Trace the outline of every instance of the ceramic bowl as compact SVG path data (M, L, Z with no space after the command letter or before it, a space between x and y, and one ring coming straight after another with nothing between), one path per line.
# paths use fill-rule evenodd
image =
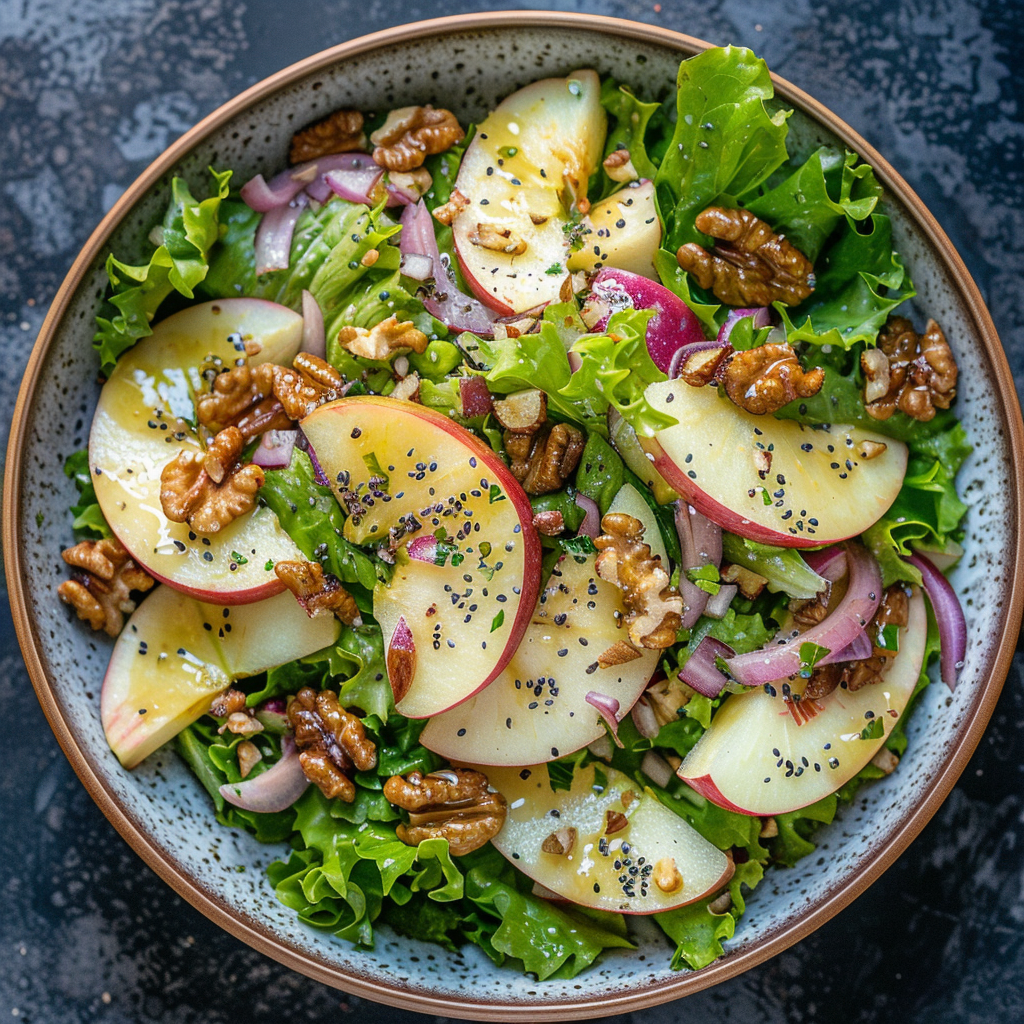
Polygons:
M798 156L823 143L853 148L873 166L885 189L896 241L918 285L915 317L934 316L945 326L962 372L958 410L976 447L961 474L961 491L969 505L965 556L953 577L969 623L968 654L955 695L939 684L929 688L910 721L910 747L896 774L870 786L821 834L813 871L772 870L753 896L724 957L701 972L671 971L670 948L652 923L634 918L640 942L636 952L613 951L577 980L541 982L492 965L475 946L453 953L381 931L376 950L367 953L304 926L272 896L263 868L283 852L216 824L204 791L173 753L162 750L129 774L106 748L99 719L98 694L111 643L83 627L55 597L66 572L59 553L71 534L64 510L73 496L61 460L85 444L98 389L91 335L105 284L103 258L112 247L121 257L143 257L147 232L162 214L172 174L205 185L207 166L235 168L236 182L283 167L291 132L340 106L379 110L427 100L454 110L463 124L478 119L507 93L533 80L588 65L659 97L673 86L678 62L708 44L651 26L594 17L520 12L459 17L397 28L339 45L280 72L227 103L176 142L130 187L92 235L54 300L32 355L15 413L7 464L4 524L7 577L19 637L38 696L64 751L97 804L139 855L183 897L235 936L300 972L360 996L428 1013L484 1019L563 1020L639 1009L692 993L750 968L805 936L865 890L908 845L944 800L980 739L1007 671L1021 619L1021 417L1006 360L981 297L957 253L921 202L879 154L829 111L784 81L775 79L780 101L794 108L790 138Z

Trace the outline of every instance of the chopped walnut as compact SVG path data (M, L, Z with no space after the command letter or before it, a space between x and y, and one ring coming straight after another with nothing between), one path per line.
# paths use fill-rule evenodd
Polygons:
M448 768L426 775L414 770L405 776L392 776L384 785L384 796L394 805L409 813L409 825L401 824L397 827L398 838L410 845L416 845L426 838L443 838L448 840L452 856L463 856L481 847L501 831L507 813L506 802L501 794L489 792L487 776L477 771L459 768Z
M80 619L88 622L93 630L104 630L110 637L116 637L123 628L125 615L134 611L137 603L129 597L132 591L147 592L156 582L132 560L127 551L115 537L96 541L83 541L63 551L62 556L67 564L81 571L59 585L57 592L61 601L73 607Z
M470 203L470 199L458 189L454 188L451 193L447 202L433 210L433 217L439 222L446 226L451 226L456 218Z
M390 171L409 172L423 164L427 156L441 153L463 139L465 134L454 115L450 111L426 105L400 108L390 112L383 126L371 134L371 141L374 145L373 158L377 164Z
M478 223L469 236L469 241L475 246L497 252L515 256L525 253L527 246L527 242L509 228L489 223Z
M812 263L783 236L774 233L769 225L746 210L709 207L696 217L696 229L716 240L710 252L694 242L685 244L677 250L677 260L681 268L693 274L702 288L711 290L719 301L734 307L763 307L779 301L796 306L813 292L815 281Z
M252 367L244 364L214 376L211 392L198 397L196 408L198 422L214 434L230 426L236 426L247 440L266 431L290 428L293 422L273 393L275 374L280 368L267 363Z
M531 435L537 432L547 420L547 395L542 389L528 389L507 395L504 399L494 399L492 405L493 412L500 425L511 433Z
M363 127L363 115L358 111L341 109L293 134L289 150L289 161L292 165L318 159L331 154L364 149L366 142Z
M823 593L812 599L795 599L790 600L788 608L793 617L795 623L800 627L807 628L821 623L828 616L828 596Z
M573 850L577 837L577 830L573 827L566 827L557 830L545 838L541 846L542 852L553 854L557 856L566 856Z
M762 825L759 834L759 838L772 838L778 836L779 832L778 825L775 817L767 817L762 820Z
M254 508L257 490L264 483L264 471L253 464L242 466L237 461L245 441L238 428L228 427L216 434L206 454L191 448L183 450L162 469L160 499L164 515L173 522L188 523L192 530L206 534L215 533ZM213 474L221 476L219 482Z
M857 446L858 454L862 460L869 461L883 454L887 449L887 444L883 442L878 442L864 438Z
M713 914L721 916L729 912L732 905L731 893L727 889L708 904L708 910Z
M678 378L693 387L702 387L707 385L718 376L720 369L734 350L728 344L719 348L709 349L693 353L680 368L677 374Z
M433 183L432 177L427 169L422 166L409 172L391 171L388 176L389 183L399 189L407 195L420 198L429 191Z
M335 576L325 573L321 565L315 562L295 561L278 561L274 567L276 576L295 596L301 606L310 618L322 613L333 613L343 622L349 625L362 625L362 620L354 599Z
M565 526L563 514L558 510L548 510L534 515L532 523L535 529L544 536L556 536L564 531Z
M662 857L654 864L653 879L655 884L663 893L670 894L678 891L684 886L684 880L673 857Z
M283 407L286 414L293 420L301 420L321 405L343 395L345 391L345 383L340 373L323 359L308 353L299 353L293 361L293 368L275 367L273 391L275 396Z
M864 399L867 413L877 420L887 420L897 409L916 420L926 422L934 418L936 409L948 409L955 397L959 369L941 327L933 320L929 320L924 334L920 336L914 331L910 321L902 317L890 317L878 337L878 347L862 352L861 363L866 379Z
M887 775L891 774L898 766L900 757L883 745L871 760L871 764L878 768Z
M624 513L609 513L603 517L601 525L603 533L594 542L600 552L595 563L595 570L601 578L616 585L623 593L623 602L627 608L626 623L630 640L637 648L664 649L674 644L682 621L683 602L677 590L671 586L668 572L661 562L660 556L653 556L649 545L643 542L645 528L638 519Z
M377 757L375 744L367 738L361 720L341 707L336 693L330 690L315 691L305 686L288 703L287 716L293 730L301 766L306 777L318 787L328 799L339 798L345 803L355 800L355 787L349 776L354 770L369 771L376 767Z
M262 755L258 748L250 740L243 740L238 746L236 752L240 775L244 779L249 775L252 770L262 759Z
M581 431L570 425L562 423L557 425L546 424L533 435L521 434L506 431L503 438L506 450L511 460L511 471L527 493L536 495L558 490L576 469L585 445L585 438Z
M769 581L764 577L743 566L732 564L726 564L721 571L720 578L722 582L737 585L742 595L746 598L752 600L759 596Z
M818 665L813 668L809 679L801 697L802 701L820 700L835 690L839 684L842 672L841 666L837 664Z
M848 663L843 667L842 682L847 690L853 692L865 686L880 682L888 665L897 653L894 649L888 649L880 645L885 627L891 625L899 627L906 626L909 620L909 598L901 584L894 584L887 589L872 620L865 629L873 644L873 653L869 658Z
M402 377L397 383L390 395L392 399L414 402L418 402L421 383L419 375L415 372Z
M264 725L257 719L251 709L247 709L230 713L218 730L218 734L222 734L226 731L243 736L256 734L264 730Z
M369 329L351 326L342 326L337 337L341 345L353 355L374 360L388 360L393 353L413 351L419 354L426 350L428 343L427 336L415 327L412 321L399 322L396 316L392 316Z
M722 375L723 384L727 395L737 406L755 415L772 414L796 398L810 398L820 390L824 381L824 370L820 367L804 372L793 348L787 344L768 343L746 351L734 352L729 358Z
M231 688L215 697L211 703L208 714L218 718L225 718L232 714L244 711L246 707L246 697L244 693L238 690Z
M650 685L644 695L652 710L659 727L680 718L694 691L676 677L659 679Z
M628 826L629 820L626 815L621 812L614 810L608 810L606 813L605 827L604 831L606 835L611 835L623 830Z
M600 654L598 658L598 665L602 668L606 668L624 664L641 657L641 652L631 644L621 639Z
M629 150L624 148L620 148L611 152L603 161L603 168L610 179L620 183L624 183L636 180L640 177L632 162Z

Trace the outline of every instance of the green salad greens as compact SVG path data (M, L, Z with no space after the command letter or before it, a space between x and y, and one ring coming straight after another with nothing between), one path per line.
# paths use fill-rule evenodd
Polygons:
M453 951L467 943L540 979L576 977L608 949L635 947L630 914L653 914L674 968L702 969L721 955L766 871L789 869L815 850L816 834L868 782L892 771L909 744L906 721L935 657L956 654L949 599L924 612L920 554L946 569L959 557L966 507L955 479L972 446L954 411L956 364L936 324L917 334L906 305L915 293L871 166L829 145L798 153L764 61L731 45L683 61L675 88L647 96L590 72L528 86L483 122L397 168L393 154L328 154L271 181L239 185L225 169L204 188L177 178L147 261L107 260L110 287L94 341L108 389L128 388L126 362L154 350L167 311L204 303L230 327L232 301L264 300L302 315L303 358L269 367L266 346L299 344L235 333L231 360L211 355L158 385L133 414L167 445L151 502L180 554L259 578L248 602L288 583L305 610L334 625L336 640L291 661L242 671L227 653L193 653L208 688L198 701L165 675L159 685L179 717L160 726L207 792L218 821L281 849L266 875L274 895L306 924L371 949L379 926ZM474 737L445 725L459 708L409 718L398 711L425 685L412 605L387 611L409 573L422 566L440 649L442 621L505 586L481 649L516 634L475 697ZM98 414L92 449L69 457L75 537L115 567L102 579L89 569L60 596L113 633L102 602L126 556L148 569L146 546L135 546L97 448L111 426ZM410 408L423 411L422 427L494 460L477 487L441 478L422 509L402 497L438 465L404 463L388 432ZM296 428L327 401L370 404L379 436L356 463L340 466ZM180 599L225 652L247 604ZM705 885L659 846L669 835L698 845L718 867ZM468 511L473 500L520 509L513 536L491 536ZM207 529L195 510L217 504L254 460L252 489ZM538 554L509 591L505 580L524 529ZM568 738L523 761L542 735L548 706ZM295 552L291 561L265 556L245 517ZM117 648L123 665L148 654L130 621ZM476 763L500 795L470 795L463 765ZM572 632L586 601L607 611L603 624ZM153 677L123 668L127 707ZM564 625L566 641L538 670L536 650ZM711 238L696 223L711 208L731 225ZM411 803L394 798L400 785L447 795ZM526 820L532 801L555 801L544 823ZM129 767L133 758L103 713L113 749ZM338 709L301 712L300 692ZM896 696L876 712L881 677ZM450 659L471 676L478 662L460 653ZM682 246L703 269L683 270ZM352 737L372 751L362 768ZM615 863L600 877L588 857ZM594 791L574 797L586 772ZM173 588L187 581L153 568Z

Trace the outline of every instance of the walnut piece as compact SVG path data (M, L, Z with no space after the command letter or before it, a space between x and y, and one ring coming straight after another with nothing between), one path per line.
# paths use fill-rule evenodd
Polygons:
M328 799L339 798L345 803L355 800L355 787L349 776L354 770L369 771L376 767L377 757L375 744L367 738L361 720L340 706L337 694L330 690L315 691L305 686L288 702L287 717L293 730L301 766L306 777L319 788Z
M824 370L820 367L804 372L791 345L770 343L749 350L732 353L722 373L722 380L727 395L737 406L755 415L772 414L796 398L810 398L820 390L824 382Z
M828 596L822 593L811 599L791 599L789 603L788 608L796 624L805 629L823 622L828 613Z
M244 780L255 766L262 760L262 755L258 748L250 740L244 740L237 747L236 752L240 775Z
M620 148L611 152L603 161L603 168L610 179L620 183L624 183L636 180L640 177L632 162L629 150L624 148Z
M935 417L936 409L948 409L955 397L959 369L941 327L933 320L929 320L924 334L919 336L914 330L910 321L902 317L890 317L878 337L878 347L862 352L861 363L866 379L864 399L866 410L875 420L886 420L898 409L914 419L925 423Z
M528 243L509 228L489 223L478 223L469 236L469 241L475 246L497 252L515 256L525 253Z
M733 351L732 346L726 345L719 348L710 349L693 353L679 369L677 376L690 386L697 387L706 386L717 377L721 368Z
M393 353L413 351L419 354L427 350L428 337L415 327L412 321L399 322L396 316L392 316L369 329L351 326L343 326L338 333L339 343L354 356L376 360L388 360Z
M61 552L66 564L81 571L59 585L57 593L61 601L73 607L81 620L87 621L93 630L102 630L112 637L117 637L124 625L124 616L134 611L137 603L129 597L132 591L147 592L156 582L132 560L127 551L115 537L96 541L83 541Z
M409 197L421 198L425 193L429 191L433 183L432 177L427 169L423 167L419 167L410 172L401 172L397 171L389 172L388 179L389 183L403 192Z
M899 627L906 626L909 620L909 598L901 584L894 584L887 589L872 620L865 629L873 644L873 655L866 659L847 663L842 670L842 683L848 691L853 692L865 686L880 682L889 663L898 652L880 645L885 627L892 625Z
M737 585L742 595L746 598L752 600L759 596L768 582L766 578L745 567L734 564L725 564L721 570L720 579L724 583Z
M839 684L842 673L842 667L836 663L823 666L815 666L801 697L803 701L820 700L835 690Z
M669 575L659 556L652 555L650 546L643 542L645 528L638 519L624 513L609 513L604 516L601 523L603 533L594 542L600 552L595 563L595 569L601 578L620 588L627 611L626 624L630 640L637 648L664 649L674 644L682 621L683 602L677 590L671 586Z
M694 691L676 677L659 679L650 685L644 695L653 712L659 727L682 717L684 707L689 701Z
M558 490L576 469L585 445L584 435L575 427L563 423L554 425L546 424L533 435L515 433L506 430L503 438L506 450L511 460L511 471L527 493L536 495Z
M389 171L408 172L422 165L428 155L441 153L463 139L465 134L454 115L450 111L426 105L400 108L390 112L384 124L371 135L370 140L374 145L373 158L376 163Z
M577 837L577 830L573 827L566 827L557 830L545 838L541 846L542 852L553 854L557 856L566 856L573 850Z
M563 514L558 510L549 510L534 514L532 524L539 533L545 536L556 536L564 531L565 526Z
M254 508L257 490L264 483L264 471L253 464L242 466L237 461L244 444L244 437L237 427L228 427L216 434L207 452L189 448L183 450L162 469L160 499L165 516L173 522L188 523L192 530L206 534L215 533ZM219 482L212 474L220 475Z
M447 202L433 210L433 215L436 220L446 226L451 226L454 221L461 211L470 204L470 199L458 189L454 188L451 193Z
M695 218L695 227L717 241L710 251L695 243L686 243L677 250L677 261L681 268L693 274L702 288L711 290L719 301L734 307L763 307L779 301L796 306L813 292L815 281L812 263L783 236L774 233L769 225L746 210L709 207Z
M679 891L683 886L684 880L673 857L662 857L654 865L653 879L656 886L663 892L668 894Z
M293 165L313 160L331 154L364 149L366 142L363 127L363 116L359 111L341 109L293 134L289 150L289 162Z
M273 393L275 374L281 368L267 363L252 367L248 365L237 366L214 377L210 393L201 395L195 404L198 422L214 434L230 426L236 426L246 440L270 430L288 429L293 423Z
M340 373L322 358L308 353L299 353L293 361L293 369L275 366L273 392L289 418L297 421L303 419L321 405L343 395L345 391L345 382Z
M218 729L218 734L222 734L226 731L236 735L252 735L264 731L264 726L255 716L254 712L250 709L236 711L229 714L224 722Z
M605 650L598 658L598 664L602 669L627 663L640 657L642 652L627 641L620 640Z
M385 783L383 791L387 801L409 813L409 825L401 824L397 827L398 838L411 846L427 838L446 838L452 856L462 856L483 846L501 830L507 813L506 802L501 794L489 792L487 776L477 771L459 768L446 768L425 776L420 771L414 771L405 776L393 776Z
M528 389L507 395L504 399L493 399L492 410L500 425L511 433L531 435L537 432L547 420L547 395L542 389Z
M238 690L231 688L215 697L211 703L208 713L213 717L225 718L234 713L243 712L246 707L246 697L244 693Z
M319 563L304 561L279 561L273 566L278 579L291 591L310 618L323 613L333 613L343 622L349 625L362 625L362 620L354 599L337 578L325 572Z

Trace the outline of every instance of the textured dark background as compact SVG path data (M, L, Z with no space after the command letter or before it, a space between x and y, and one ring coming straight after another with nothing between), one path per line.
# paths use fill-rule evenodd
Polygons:
M90 231L131 180L172 140L229 97L275 70L338 41L405 21L488 8L489 4L366 0L0 0L0 397L3 439L27 354L54 292ZM193 911L140 862L93 805L56 745L32 693L10 625L5 592L0 620L0 970L0 1020L72 1022L315 1021L357 1012L363 1021L410 1023L429 1019L361 1001L306 980L244 946ZM1017 61L1024 44L1024 4L1013 0L668 0L660 5L605 0L564 0L541 6L639 19L711 40L751 45L779 73L835 110L884 154L922 196L965 258L989 304L1020 385L1024 385L1024 80ZM713 1017L742 1024L790 1022L1007 1024L1024 1020L1024 732L1024 657L1018 655L991 726L957 788L908 853L856 903L802 943L745 975L687 1000L638 1014L651 1024Z

